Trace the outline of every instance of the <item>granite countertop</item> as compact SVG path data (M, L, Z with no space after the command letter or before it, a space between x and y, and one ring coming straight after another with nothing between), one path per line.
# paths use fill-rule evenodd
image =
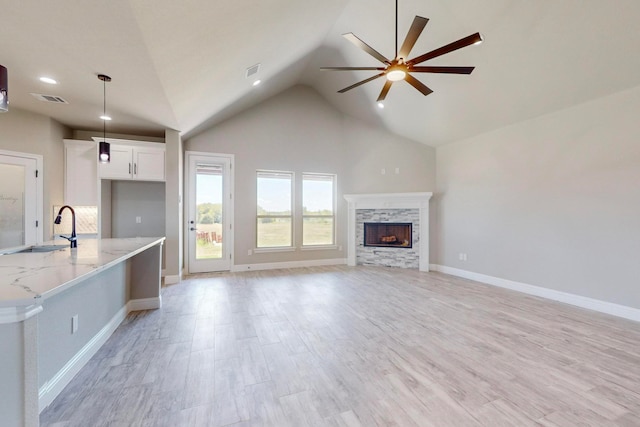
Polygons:
M46 241L43 245L67 245L64 249L50 252L36 253L12 253L0 255L0 308L25 307L40 304L42 300L59 293L79 282L109 267L125 260L143 251L164 241L164 237L146 238L90 239L79 240L77 248L71 249L66 240Z

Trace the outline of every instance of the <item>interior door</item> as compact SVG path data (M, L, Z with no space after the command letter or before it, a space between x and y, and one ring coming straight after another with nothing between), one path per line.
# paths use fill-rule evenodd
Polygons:
M0 153L0 249L3 249L26 245L33 245L39 243L38 234L38 194L37 159Z
M208 272L230 270L233 250L232 219L232 182L231 178L232 156L214 155L203 153L187 152L186 158L187 168L187 190L188 194L187 217L188 254L188 273Z

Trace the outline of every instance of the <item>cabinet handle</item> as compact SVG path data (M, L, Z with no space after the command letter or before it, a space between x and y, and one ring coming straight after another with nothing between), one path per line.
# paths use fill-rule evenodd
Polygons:
M137 175L137 164L134 163L134 175Z
M129 174L131 174L131 163L129 163Z

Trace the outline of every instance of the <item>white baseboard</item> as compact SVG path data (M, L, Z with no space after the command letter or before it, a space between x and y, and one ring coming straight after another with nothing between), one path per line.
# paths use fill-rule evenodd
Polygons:
M39 390L39 411L42 412L58 395L69 383L73 378L97 352L100 348L104 344L125 318L127 314L127 306L123 306L111 319L80 351L73 356L53 378L45 383Z
M430 264L431 271L437 271L459 277L465 278L486 284L508 289L568 304L627 319L640 322L640 309L617 304L587 297L546 288L513 281L455 268L434 264Z
M343 265L347 262L346 258L340 258L336 259L324 259L316 260L294 261L285 262L267 263L248 264L240 265L235 265L231 268L233 272L238 272L260 270L285 269L292 268L297 268L332 265Z
M164 281L165 285L170 285L180 283L181 279L181 275L166 275L168 276L164 276Z
M161 308L162 304L162 300L161 296L156 297L143 299L130 300L127 305L128 312L137 311L149 310Z
M49 406L58 395L69 383L73 378L100 349L126 317L129 312L135 311L155 309L160 308L162 304L161 296L152 298L131 300L115 314L109 322L88 342L84 345L80 351L73 356L53 378L45 383L39 390L39 411L41 412L48 406Z

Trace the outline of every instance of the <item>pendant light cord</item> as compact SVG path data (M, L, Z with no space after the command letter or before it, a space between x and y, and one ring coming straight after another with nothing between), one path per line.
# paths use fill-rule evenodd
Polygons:
M398 53L398 0L396 0L396 11L395 9L396 15L396 26L395 31L396 35L395 40L395 56L397 59Z
M107 78L103 79L103 139L106 143L106 92L106 79Z

